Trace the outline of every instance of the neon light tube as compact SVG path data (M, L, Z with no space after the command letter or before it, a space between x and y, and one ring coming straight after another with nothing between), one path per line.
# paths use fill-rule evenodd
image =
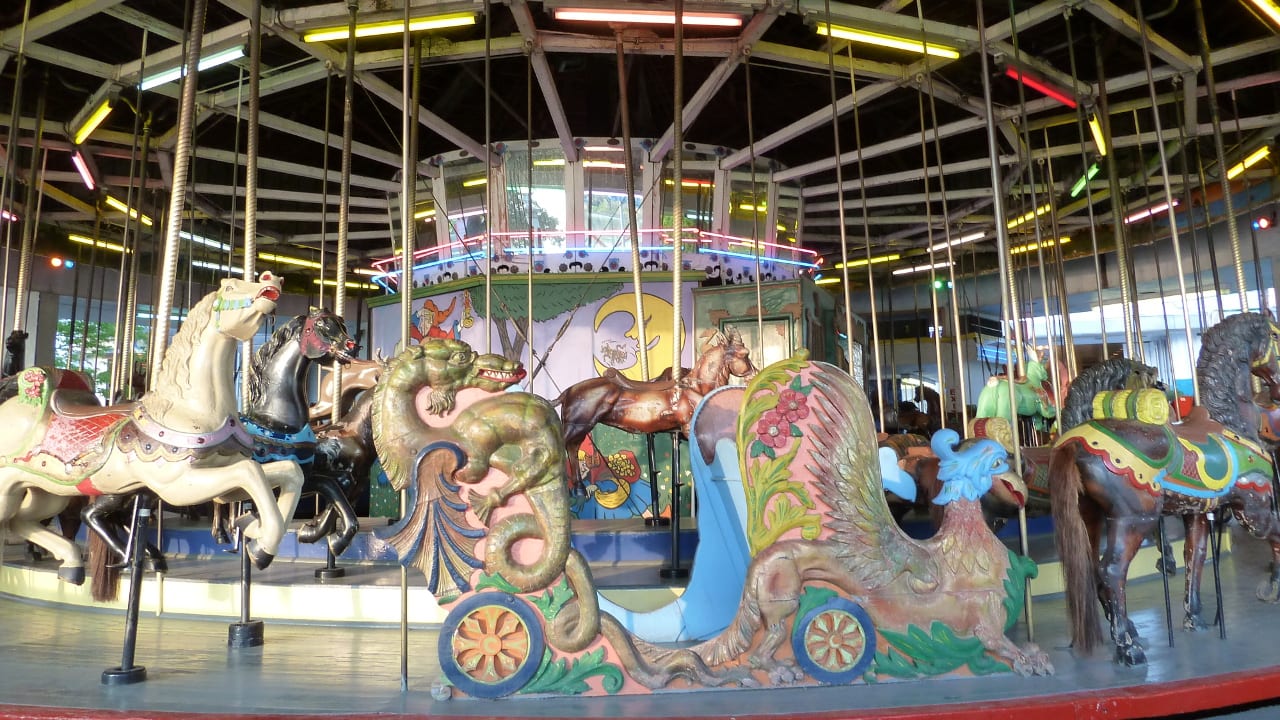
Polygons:
M856 260L845 263L837 263L833 269L839 269L861 267L871 264L878 264L895 261L900 259L900 254L889 254L891 255L880 256L867 259Z
M1270 0L1250 0L1251 3L1276 25L1280 27L1280 7Z
M266 253L258 252L258 259L263 261L283 263L311 269L320 269L321 265L319 262L287 256L283 256L270 253Z
M1090 113L1088 120L1088 125L1098 151L1099 155L1105 157L1107 153L1107 148L1101 124L1095 113Z
M487 178L475 178L473 179L467 180L462 183L462 187L467 188L481 186L486 185L488 181Z
M199 260L191 261L192 266L211 270L239 274L243 275L244 272L243 268L235 267L231 267L223 264Z
M1007 228L1012 229L1029 221L1047 212L1051 209L1051 204L1045 204L1007 223Z
M612 23L675 24L675 12L638 10L617 10L578 8L561 8L553 11L553 17L558 20L569 21L588 21ZM682 26L740 27L743 21L740 16L727 14L696 12L683 12L682 17Z
M233 61L244 57L244 47L234 47L199 59L197 66L198 71L207 70ZM181 78L184 73L184 65L179 66L150 76L142 80L139 85L139 89L145 91L158 86Z
M231 248L228 244L201 236L192 234L185 231L179 231L179 237L190 241L223 251L227 251Z
M1136 212L1123 219L1125 224L1129 224L1146 219L1157 213L1167 210L1171 205L1167 202L1163 202ZM1180 203L1175 199L1171 203L1175 207Z
M1228 179L1234 179L1248 169L1269 155L1269 146L1263 146L1248 156L1241 162L1229 169L1227 176Z
M1073 198L1077 197L1084 189L1089 181L1091 181L1098 173L1100 169L1098 163L1094 163L1089 168L1073 185L1069 194Z
M817 34L856 42L957 60L960 56L959 51L955 48L916 39L899 37L834 25L829 26L825 23L817 23L816 30Z
M1044 248L1049 248L1058 245L1063 245L1067 244L1071 241L1071 237L1063 237L1057 240L1049 239L1039 243L1034 242L1022 245L1016 246L1010 249L1010 254L1019 254L1033 251Z
M833 277L825 278L821 278L814 281L816 285L823 285L836 284L841 282L843 280L838 275Z
M92 134L111 112L112 107L109 99L103 101L98 107L84 122L76 132L73 139L73 144L80 145Z
M121 212L126 214L131 218L136 220L139 219L144 226L153 226L153 221L149 216L143 215L136 210L128 206L123 202L113 196L107 195L104 202L109 206Z
M598 168L621 169L626 169L626 164L612 161L600 160L584 160L582 164L584 168Z
M1026 86L1062 103L1070 108L1075 109L1078 105L1077 101L1066 91L1051 85L1046 81L1032 76L1013 66L1007 66L1005 72L1007 76L1019 81Z
M762 261L767 264L770 263L776 263L817 269L818 265L816 263L778 258L766 258ZM752 254L740 253L729 251L720 251L721 255L753 260L757 257Z
M416 220L420 220L429 218L433 218L436 212L435 209L424 209L426 210L421 210L414 213L413 218Z
M122 253L126 250L122 245L94 239L86 236L75 234L70 234L67 238L73 242L110 250Z
M87 189L93 191L96 187L96 183L85 159L77 148L72 154L72 161Z
M3 210L0 210L0 220L5 220L13 222L17 222L19 218L11 212Z
M892 272L893 275L902 275L911 274L919 272L950 267L952 263L944 261L931 264L921 265L897 269Z
M378 289L378 286L370 283L357 282L351 281L347 281L343 284L346 288L357 289ZM321 285L329 287L336 287L338 283L334 280L315 278L311 284Z
M978 241L984 238L986 234L985 232L977 232L962 236L958 239L947 242L936 244L928 249L932 252L938 252L949 247L954 247L965 244Z
M412 32L475 25L475 13L453 13L419 18L410 20L408 30ZM403 20L356 25L354 37L359 38L392 34L403 34L405 29ZM345 40L349 38L349 27L338 27L321 29L305 33L303 37L303 42L321 42L335 40Z

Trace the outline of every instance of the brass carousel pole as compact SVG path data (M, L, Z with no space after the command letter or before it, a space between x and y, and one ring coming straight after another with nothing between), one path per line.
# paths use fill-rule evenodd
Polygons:
M400 217L401 227L401 273L399 286L401 350L407 349L411 337L413 281L413 262L416 233L415 209L417 172L416 150L419 62L419 45L414 43L409 29L410 15L410 3L406 1L404 11L405 28L402 40L402 152ZM408 690L408 569L403 563L400 567L400 682L402 693ZM402 518L406 509L407 497L403 490L400 499ZM353 53L354 41L352 37L348 51ZM338 411L335 403L335 418Z

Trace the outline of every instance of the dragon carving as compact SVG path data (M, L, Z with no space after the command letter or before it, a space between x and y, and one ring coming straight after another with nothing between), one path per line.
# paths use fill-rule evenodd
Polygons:
M569 541L569 506L561 426L547 400L521 392L498 392L524 375L520 365L492 355L479 356L457 340L433 339L394 358L374 394L374 436L391 483L413 495L413 508L388 538L404 562L422 569L440 602L451 606L437 643L442 670L455 689L486 698L518 692L617 693L681 686L758 685L805 682L846 683L877 675L900 677L956 671L1051 673L1048 657L1033 646L1019 647L1004 636L1016 617L1033 563L1010 554L985 526L978 500L996 479L1018 489L1004 450L991 440L973 440L956 448L954 432L940 432L935 443L943 486L936 501L948 508L941 529L931 541L913 541L898 529L887 509L869 407L857 384L839 368L797 357L762 370L748 387L736 430L747 505L747 537L754 559L735 621L720 636L695 646L674 648L644 642L599 608L589 570ZM931 643L944 648L920 662L910 653ZM460 395L468 387L487 391L478 399ZM486 479L491 468L506 476Z

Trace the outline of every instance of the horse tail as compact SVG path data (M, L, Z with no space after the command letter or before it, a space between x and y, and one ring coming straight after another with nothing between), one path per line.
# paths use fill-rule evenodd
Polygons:
M1087 654L1103 643L1097 600L1097 561L1079 505L1083 487L1073 442L1069 442L1052 449L1049 470L1052 513L1055 531L1055 543L1063 571L1069 623L1074 647L1077 651Z
M90 589L92 599L97 602L113 602L119 597L120 573L120 568L111 564L114 553L110 547L92 528L88 533L89 570L92 576Z

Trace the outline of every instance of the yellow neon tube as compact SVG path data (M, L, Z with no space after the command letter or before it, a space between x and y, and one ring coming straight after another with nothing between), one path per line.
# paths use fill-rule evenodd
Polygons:
M856 42L940 57L950 59L957 59L961 56L956 48L945 46L910 38L906 38L850 28L820 23L815 27L818 34Z
M475 13L453 13L410 20L408 30L412 32L475 25ZM404 21L388 21L356 25L355 38L394 34L402 34L405 30ZM346 40L349 36L349 27L344 26L311 31L303 35L303 42L319 42L335 40Z
M98 107L84 122L74 135L74 144L79 145L83 143L94 132L110 113L112 109L111 104L109 100L104 100Z

